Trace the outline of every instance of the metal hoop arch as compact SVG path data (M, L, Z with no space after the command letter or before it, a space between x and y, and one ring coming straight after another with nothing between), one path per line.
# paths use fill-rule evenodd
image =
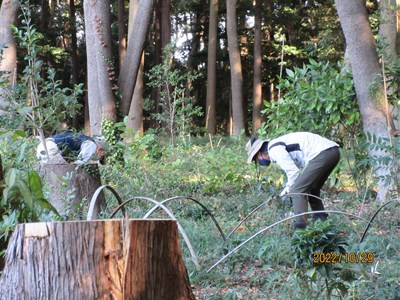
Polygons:
M102 185L96 190L91 199L88 211L87 220L93 220L93 215L94 209L98 199L98 197L101 191L106 188L110 190L117 200L120 205L123 202L121 198L114 188L108 185ZM123 209L123 213L125 218L127 217L127 213L124 207Z
M174 197L168 198L160 202L161 203L163 204L172 200L183 199L187 199L192 201L201 206L204 211L208 214L216 226L223 240L226 241L226 239L225 235L222 230L219 224L216 220L214 216L208 208L199 201L195 199L190 197L180 196L176 196ZM149 210L143 218L145 219L149 217L157 208L159 206L155 206Z
M371 218L367 225L359 242L360 243L362 243L373 221L379 212L386 206L391 203L395 202L399 202L399 200L392 200L388 202L387 202L380 207L374 214Z
M267 230L273 227L289 220L295 218L299 216L312 214L324 212L327 213L335 213L339 214L348 215L365 221L367 222L369 221L354 214L337 211L329 210L325 210L327 211L317 211L307 212L291 216L274 223L260 230L230 251L219 260L207 270L207 274L208 273L219 264L229 256L238 250L243 246L256 237Z

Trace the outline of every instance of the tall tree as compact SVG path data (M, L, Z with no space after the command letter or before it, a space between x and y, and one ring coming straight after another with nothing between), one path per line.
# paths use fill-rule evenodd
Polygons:
M261 126L261 116L262 94L261 70L262 65L261 42L262 41L261 36L261 0L254 0L254 49L253 80L253 101L252 124L252 135L255 136L256 132Z
M209 31L208 40L207 72L207 85L206 108L206 124L207 132L211 134L216 134L216 72L217 48L217 43L218 21L218 0L211 0L210 3Z
M75 0L69 0L69 20L70 24L68 25L69 27L69 31L71 43L70 47L71 57L71 65L72 73L71 80L72 84L78 84L79 80L78 79L79 75L78 56L77 36L76 21L76 17Z
M130 138L134 137L136 133L143 134L144 130L143 125L143 84L144 68L144 54L142 51L141 61L138 72L136 80L134 91L130 105L128 116L128 119L126 127L126 139L129 143ZM139 0L130 0L129 13L128 36L131 36L139 4Z
M381 76L381 70L378 59L374 37L371 29L365 4L365 0L355 0L351 1L343 0L335 0L337 10L345 37L352 71L355 85L356 94L364 131L372 134L378 137L390 138L390 131L395 132L394 124L384 96L384 88L382 82L377 82ZM384 180L379 179L390 175L388 168L377 167L375 172L378 177L378 194L377 199L383 202L394 184L385 184ZM389 154L382 151L372 149L369 154L372 158L385 156ZM374 92L371 93L371 84L374 84Z
M120 67L121 69L126 52L126 45L125 14L125 1L123 0L118 0L118 6L117 4L118 10L118 41L119 41L118 45L119 55Z
M126 129L126 136L128 140L133 137L138 133L142 136L144 132L143 119L143 104L144 72L144 54L143 52L141 63L139 68L135 86L135 88L130 107Z
M383 45L384 45L383 58L384 63L390 68L396 65L398 58L400 44L399 42L398 22L397 11L395 10L396 6L396 2L400 3L399 0L382 0L379 4L380 11L379 34L379 38ZM400 127L400 109L399 105L390 107L392 108L395 123L397 128ZM392 85L387 91L390 98L392 96L397 97L400 91L398 86L394 89ZM398 80L397 78L389 77L387 81L394 81Z
M68 31L69 45L69 49L71 61L71 84L74 85L79 83L79 69L80 69L78 57L78 47L77 30L76 15L75 0L69 0L68 5L69 23L67 27L69 32ZM79 116L75 115L73 118L73 125L74 129L79 127ZM84 104L84 110L87 110L87 106Z
M111 29L110 18L110 0L104 0L100 1L84 0L84 10L85 26L88 73L88 97L90 120L90 135L97 135L101 134L102 121L105 119L115 121L116 119L116 111L115 100L113 90L114 71L112 61Z
M0 73L5 73L8 84L13 84L16 75L17 63L17 53L15 40L14 40L12 31L10 26L16 23L19 6L19 1L15 0L4 0L1 5L0 12ZM0 86L0 106L6 104L7 102L6 96L4 91ZM5 112L0 108L0 115Z
M398 54L397 47L397 13L395 9L396 5L396 0L382 0L379 4L380 11L379 30L379 36L383 43L385 47L383 48L385 49L384 53L386 61L388 62L396 60Z
M245 129L244 123L243 98L243 84L242 67L238 41L237 24L236 10L237 0L227 0L227 32L229 52L231 79L232 101L232 135L239 135L241 131Z
M119 89L122 96L121 103L121 111L123 115L128 115L130 106L136 83L136 81L141 61L142 53L149 28L154 4L154 0L141 0L136 14L141 17L137 18L134 18L132 31L128 36L128 43L126 55L124 59L124 62L121 68L118 80Z
M166 45L170 43L171 39L171 0L162 0L161 2L160 0L161 8L161 42L162 48L163 50L166 46Z

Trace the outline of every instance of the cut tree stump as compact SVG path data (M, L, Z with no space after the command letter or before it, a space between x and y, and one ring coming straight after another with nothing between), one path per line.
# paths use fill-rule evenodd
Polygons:
M57 210L63 216L67 216L70 220L86 219L86 216L82 214L88 209L81 209L81 205L86 208L97 188L101 187L101 180L97 164L86 164L84 168L72 163L68 163L61 155L57 155L43 165L43 179L50 189L48 200ZM95 218L98 218L101 210L105 205L105 198L103 192L101 192L94 211Z
M176 220L141 220L114 219L108 220L31 223L17 225L9 243L6 254L6 265L0 280L0 300L19 299L52 300L71 299L77 300L110 299L148 299L161 300L194 299L186 267L182 258Z

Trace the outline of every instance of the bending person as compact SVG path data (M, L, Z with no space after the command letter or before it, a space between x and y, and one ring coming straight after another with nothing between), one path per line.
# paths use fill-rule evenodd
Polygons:
M58 154L62 155L64 159L68 162L72 161L79 165L93 161L99 161L99 163L103 164L105 160L106 154L105 147L106 149L106 143L100 139L94 138L81 134L73 132L66 132L51 136L45 139L45 145L41 142L37 148L37 158L41 160L43 164Z
M338 163L340 159L339 145L332 141L316 134L305 132L296 132L284 135L269 141L265 141L255 138L251 139L246 146L248 156L247 163L254 161L263 166L267 166L271 163L277 163L282 170L286 173L287 181L285 188L280 195L283 196L289 193L292 200L295 215L308 211L308 203L313 211L319 211L324 210L324 206L320 196L321 189L331 173ZM306 215L296 217L294 225L295 229L300 228L304 228L308 225ZM326 220L328 214L324 213L313 214L313 220L317 219Z

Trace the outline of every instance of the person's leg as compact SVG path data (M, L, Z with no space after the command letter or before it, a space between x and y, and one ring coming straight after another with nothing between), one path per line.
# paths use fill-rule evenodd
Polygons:
M320 211L325 210L324 205L321 199L320 198L320 189L322 188L323 184L321 186L318 184L319 187L312 188L310 192L310 196L308 196L308 201L310 205L312 211ZM317 220L318 219L322 220L326 220L328 216L326 213L317 213L312 215L313 220Z
M320 178L310 190L310 194L314 196L308 196L308 198L312 211L318 211L325 209L322 201L320 197L321 189L325 183L329 176L337 165L340 159L340 152L338 148L333 148L322 152L320 156L315 158L321 161L321 165L325 161L324 167L325 165L325 174L321 174ZM313 221L318 219L322 220L326 220L329 214L323 213L313 214Z
M303 194L311 194L312 191L315 196L319 195L321 187L328 177L331 172L338 163L340 156L338 148L333 148L321 152L318 156L311 160L299 176L294 184L290 189L290 193L291 194L295 214L303 213L308 211L308 196ZM312 198L310 204L313 210L322 210L324 209L322 201L317 198ZM304 228L307 224L307 220L306 216L301 216L296 218L294 226L297 228Z

